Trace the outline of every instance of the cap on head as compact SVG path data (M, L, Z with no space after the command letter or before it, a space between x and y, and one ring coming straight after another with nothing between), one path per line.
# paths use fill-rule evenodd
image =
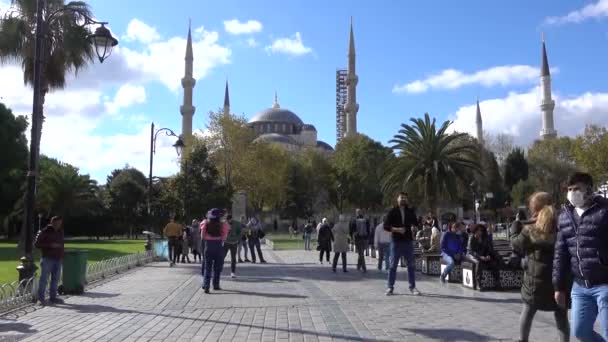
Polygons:
M223 216L223 212L221 209L217 208L212 208L214 209L209 210L207 214L207 218L211 220L214 219L218 219L222 217Z

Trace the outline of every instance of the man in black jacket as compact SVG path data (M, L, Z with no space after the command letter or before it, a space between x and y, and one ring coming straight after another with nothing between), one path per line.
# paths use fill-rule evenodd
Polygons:
M390 248L391 254L391 263L387 283L387 288L386 295L392 295L394 290L394 285L396 277L396 272L400 257L405 257L407 262L409 287L410 291L413 295L418 295L421 293L416 289L415 282L415 265L412 227L417 227L418 221L414 209L409 207L409 199L406 193L402 192L398 194L397 205L388 212L384 225L384 230L392 232L392 240Z
M361 209L356 209L356 215L355 219L351 222L350 229L352 237L354 238L356 251L358 255L357 270L362 270L364 274L366 272L365 253L368 247L368 241L370 233L370 226L369 221L363 215Z
M571 314L571 332L581 341L608 341L608 201L600 196L594 196L592 178L589 174L577 172L568 178L568 201L559 216L558 225L558 230L553 267L553 283L555 290L555 300L561 307L566 308L566 292L568 288L568 279L573 278L574 282L571 292L572 303ZM592 329L599 312L599 316L601 336Z

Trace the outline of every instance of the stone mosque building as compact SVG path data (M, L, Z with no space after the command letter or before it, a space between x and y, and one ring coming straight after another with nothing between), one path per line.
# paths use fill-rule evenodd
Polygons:
M307 148L315 148L323 152L332 153L335 149L326 142L318 140L315 125L305 123L296 113L280 106L276 91L274 101L271 107L263 110L254 115L248 122L249 127L257 134L255 141L266 142L280 145L288 151L294 152ZM358 78L355 72L355 53L353 27L351 17L348 56L348 68L346 78L347 94L344 106L344 117L337 120L338 127L341 137L357 134L357 127L356 118L359 106L356 102L356 89ZM191 30L189 27L185 60L185 75L182 79L182 84L184 91L183 105L179 108L182 115L182 138L188 147L192 137L192 120L195 110L192 101L193 88L196 82L193 76L193 58ZM228 82L226 82L223 110L225 114L230 114L230 102ZM188 148L184 154L188 153Z

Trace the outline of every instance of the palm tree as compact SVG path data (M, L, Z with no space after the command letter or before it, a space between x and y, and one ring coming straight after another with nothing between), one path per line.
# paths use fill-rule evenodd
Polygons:
M44 104L45 95L52 89L63 89L66 84L66 74L72 72L76 73L92 62L95 55L94 49L89 40L90 32L83 24L83 16L93 17L89 7L84 1L73 1L66 4L63 0L46 0L43 12L43 21L52 25L45 24L42 74L41 81L41 103ZM34 79L36 19L37 0L12 0L10 8L0 20L0 64L4 64L17 62L21 64L24 74L24 84L33 85ZM40 135L42 125L40 125L38 134ZM59 10L68 7L72 10Z
M414 185L421 187L426 204L434 214L437 208L437 203L440 197L445 195L455 198L458 191L459 185L469 181L472 172L481 173L481 169L479 161L479 146L468 138L467 133L446 133L452 122L447 120L437 129L435 121L426 113L424 119L416 118L411 119L412 125L401 124L401 131L389 142L394 144L391 148L397 152L398 156L391 161L383 178L383 191L388 192L406 189Z

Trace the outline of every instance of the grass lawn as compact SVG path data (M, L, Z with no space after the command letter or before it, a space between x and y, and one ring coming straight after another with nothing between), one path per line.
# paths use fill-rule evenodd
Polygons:
M286 233L268 233L266 237L272 241L274 250L291 250L304 249L304 241L301 233L297 236L291 237L291 235ZM317 244L316 239L316 235L313 235L313 239L311 241L311 247L313 250L316 249Z
M65 244L66 249L84 249L89 251L88 256L88 261L92 262L133 253L144 251L145 240L81 240L77 241L70 241ZM16 268L19 264L17 249L17 241L0 241L0 284L18 280L18 275ZM35 258L37 266L40 258L37 248L35 251Z

